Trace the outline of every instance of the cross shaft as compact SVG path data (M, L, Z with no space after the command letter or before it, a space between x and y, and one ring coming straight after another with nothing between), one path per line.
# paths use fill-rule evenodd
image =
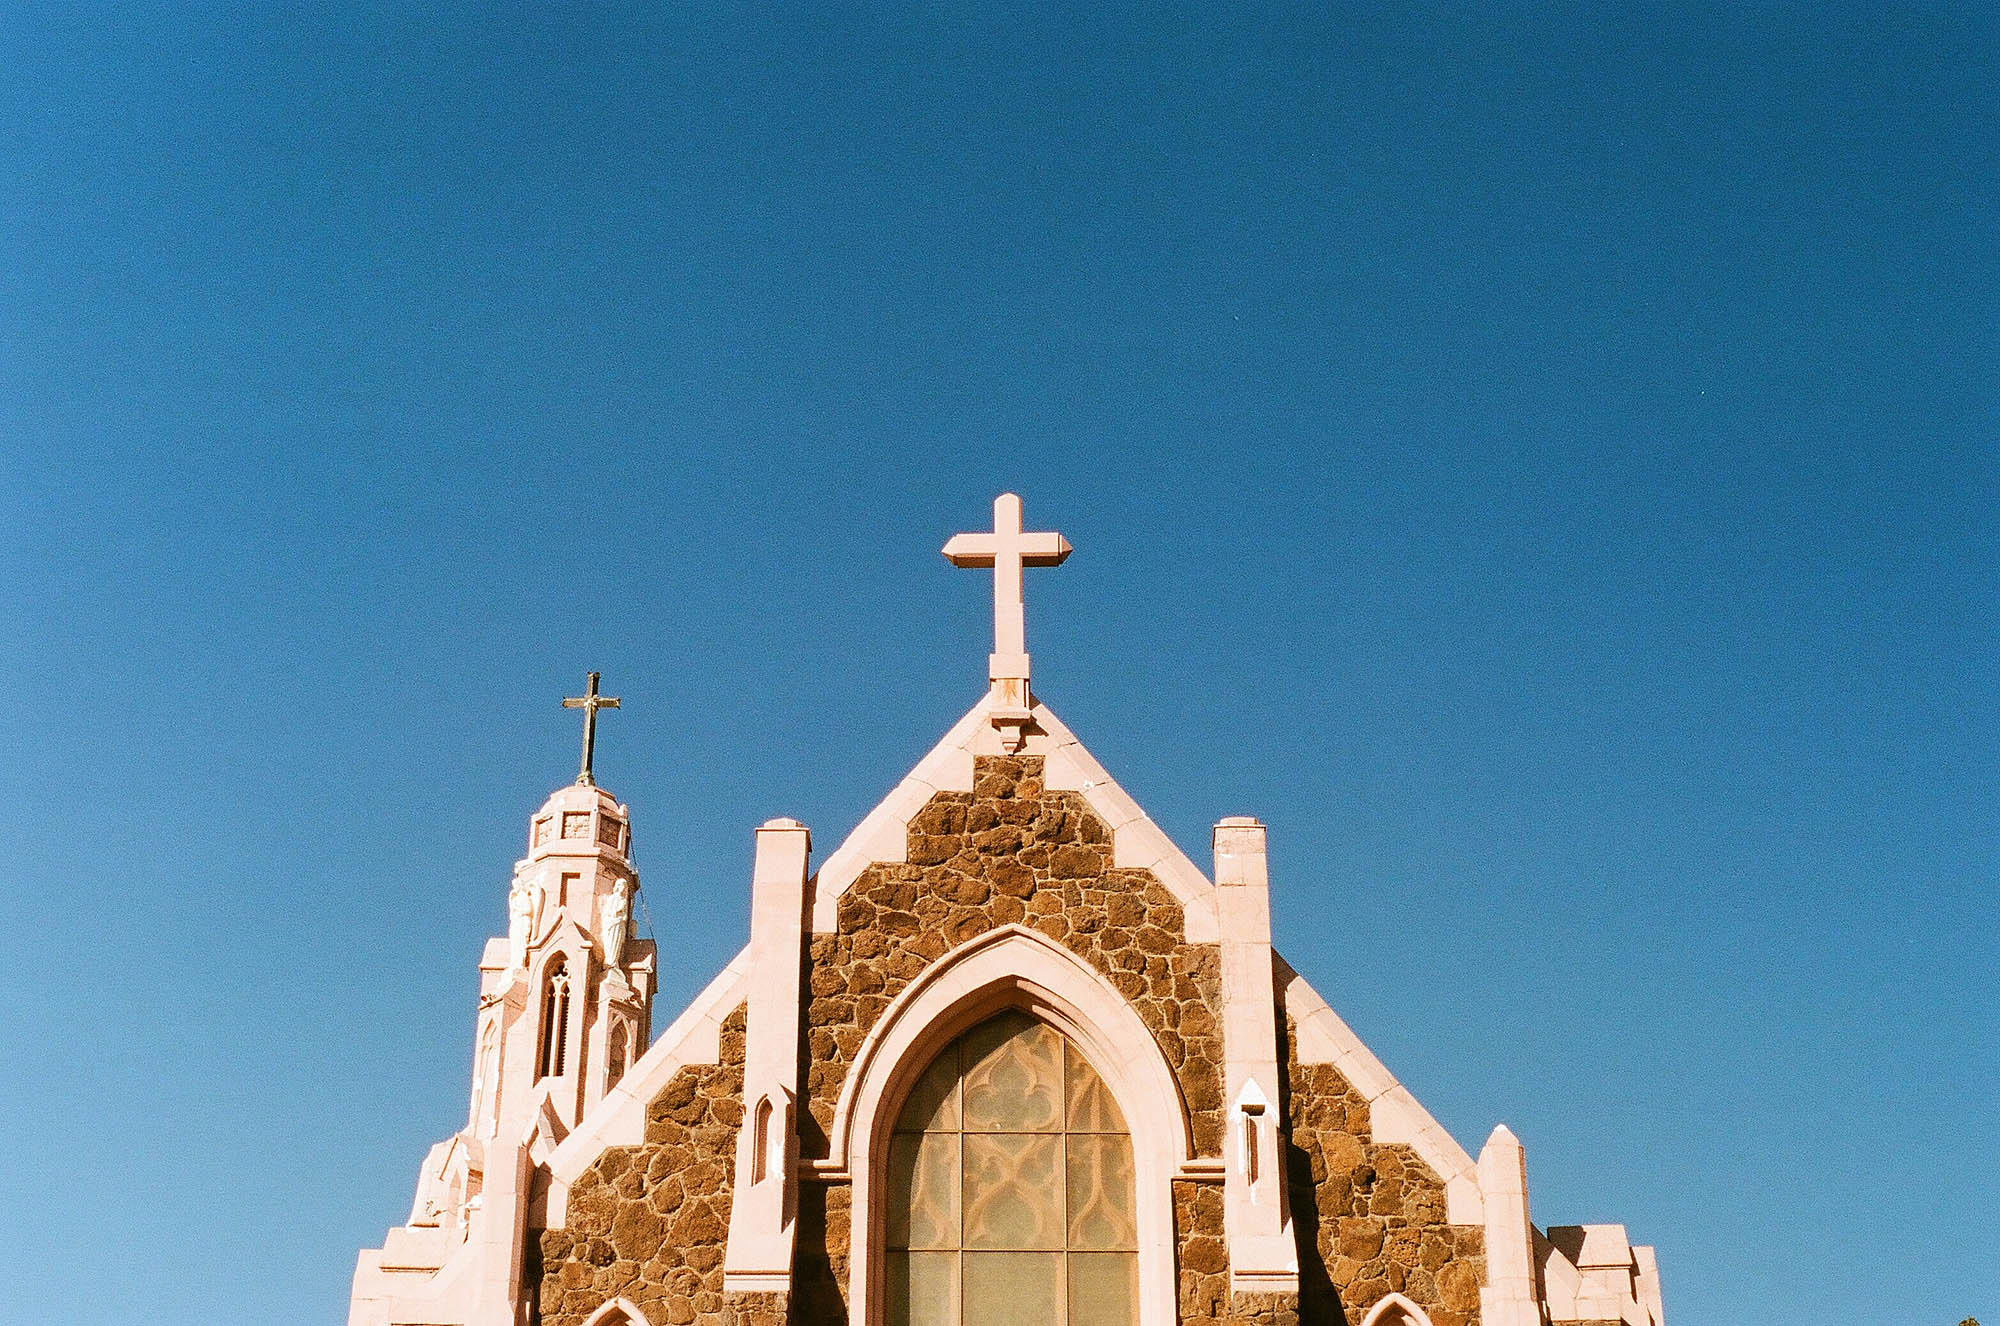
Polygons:
M586 786L594 785L593 767L596 720L599 708L620 708L620 698L601 696L598 692L600 674L594 671L587 674L586 694L581 697L566 697L562 702L564 708L584 710L581 768L577 783Z
M993 532L955 534L942 549L945 557L958 567L991 568L994 572L994 651L988 663L996 701L1007 709L1025 711L1029 703L1029 659L1025 643L1023 567L1061 565L1073 548L1058 532L1023 532L1021 498L1008 492L995 499Z

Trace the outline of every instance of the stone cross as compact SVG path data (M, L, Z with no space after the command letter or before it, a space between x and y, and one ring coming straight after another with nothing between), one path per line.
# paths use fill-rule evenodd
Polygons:
M562 702L564 708L580 708L584 710L584 720L581 767L577 783L586 786L594 785L593 769L594 743L597 712L600 708L619 708L619 698L599 696L598 689L600 673L588 672L586 694L582 697L567 697Z
M942 552L955 566L994 569L995 644L988 666L994 701L993 722L1001 728L1010 750L1019 749L1021 729L1027 720L1031 699L1029 689L1029 656L1026 652L1022 573L1025 566L1053 566L1062 564L1073 548L1058 532L1022 532L1022 499L1008 492L994 501L994 527L991 533L960 533L949 539Z

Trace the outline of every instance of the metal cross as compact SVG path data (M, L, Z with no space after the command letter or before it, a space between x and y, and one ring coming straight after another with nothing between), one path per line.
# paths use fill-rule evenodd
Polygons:
M594 746L597 711L601 708L620 708L620 700L615 697L600 696L598 690L600 673L588 672L586 694L582 697L567 697L562 701L563 707L584 710L581 768L577 783L583 785L594 785L593 768Z

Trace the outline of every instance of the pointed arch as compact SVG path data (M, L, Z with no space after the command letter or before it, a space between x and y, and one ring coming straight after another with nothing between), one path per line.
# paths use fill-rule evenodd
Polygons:
M571 998L571 980L566 957L559 952L548 965L543 976L535 1080L564 1076L568 1046Z
M622 1297L603 1304L585 1320L582 1326L650 1326L648 1320L638 1308Z
M1172 1178L1192 1153L1188 1114L1176 1076L1138 1013L1097 970L1067 948L1024 926L1010 924L982 934L936 960L890 1003L860 1046L838 1102L830 1135L832 1165L847 1169L853 1195L850 1302L863 1307L855 1326L879 1326L883 1319L884 1184L890 1135L904 1098L942 1049L970 1028L1008 1009L1019 1010L1051 1026L1073 1042L1106 1084L1128 1124L1133 1146L1139 1232L1139 1319L1143 1326L1164 1326L1176 1320Z
M1400 1293L1391 1292L1374 1305L1363 1320L1361 1326L1432 1326L1430 1319L1421 1308Z

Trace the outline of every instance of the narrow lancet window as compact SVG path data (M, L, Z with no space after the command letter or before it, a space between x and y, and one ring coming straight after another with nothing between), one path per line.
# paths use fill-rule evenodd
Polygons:
M770 1147L769 1135L773 1110L769 1096L759 1100L755 1115L751 1180L753 1185L764 1181L767 1172Z
M550 967L544 990L540 1052L538 1058L537 1079L562 1075L564 1071L570 1002L570 981L565 961L559 957Z

